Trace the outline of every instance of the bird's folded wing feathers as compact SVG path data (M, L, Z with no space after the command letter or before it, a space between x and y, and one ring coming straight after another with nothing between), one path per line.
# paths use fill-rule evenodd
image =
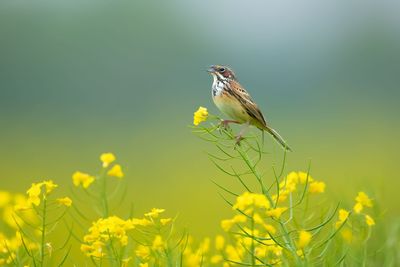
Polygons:
M253 118L258 121L265 127L267 126L265 119L257 105L252 99L248 92L238 83L238 82L234 81L230 84L233 96L242 104L248 114Z

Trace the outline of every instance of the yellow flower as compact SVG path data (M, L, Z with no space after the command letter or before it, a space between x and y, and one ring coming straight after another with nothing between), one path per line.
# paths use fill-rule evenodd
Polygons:
M70 207L72 205L72 201L69 197L66 197L62 198L58 198L57 201L59 204L64 205L67 207Z
M100 159L102 162L102 164L103 168L107 168L110 164L116 160L116 158L114 154L112 153L103 153L102 155L101 153Z
M363 209L363 205L361 203L357 202L354 206L353 208L354 212L356 212L358 215Z
M245 192L236 198L236 202L233 206L232 208L235 209L239 209L237 210L243 211L248 214L248 213L252 211L253 205L254 207L263 208L269 208L270 204L265 195L261 194L252 193L248 192ZM250 207L250 209L246 208Z
M265 224L263 225L265 229L266 229L268 233L275 234L276 232L276 231L275 227L269 224Z
M215 255L211 257L210 262L213 264L217 264L223 261L223 256L221 255Z
M253 219L255 223L263 225L261 224L264 224L264 221L261 216L257 213L256 212L253 216Z
M311 233L304 230L301 230L299 233L299 238L297 244L298 249L302 249L306 247L310 242L312 237L312 235Z
M300 258L304 258L304 254L303 250L300 250L300 249L296 251L296 253Z
M131 220L124 220L116 216L111 216L106 218L102 218L93 223L89 229L89 233L85 235L83 239L87 246L81 246L81 250L85 252L87 256L102 257L106 254L102 252L105 246L106 248L106 243L111 240L115 244L119 242L120 246L125 246L128 244L128 240L127 231L134 228L134 226Z
M371 226L375 225L375 221L374 220L371 216L367 215L365 215L366 224L369 226Z
M314 181L309 184L309 189L310 193L323 193L325 190L325 186L326 186L324 182L323 182Z
M140 245L139 245L136 250L135 252L136 256L137 256L142 259L144 260L148 259L148 258L150 255L150 248L146 246Z
M300 183L304 184L305 183L308 181L308 183L310 183L314 181L314 180L309 173L303 172L298 172L299 179Z
M279 219L283 212L284 212L288 209L285 207L276 207L278 208L267 210L269 211L266 211L267 216L274 217L272 218Z
M29 205L32 204L36 206L37 206L40 204L40 200L39 196L41 193L41 188L43 184L44 183L32 183L32 186L27 190L28 198L28 203Z
M165 210L166 209L161 209L153 208L150 212L146 213L145 216L153 218L157 218L159 215L160 214L164 212Z
M338 221L336 223L336 228L339 228L347 219L349 215L349 212L343 209L341 209L339 210Z
M0 191L0 207L3 207L8 204L11 200L11 194L9 192L5 191Z
M158 250L163 248L164 246L164 242L161 235L156 235L154 240L153 241L152 247L154 250Z
M235 223L234 221L230 219L225 219L227 220L222 220L220 224L222 229L226 232L230 230Z
M46 190L46 194L47 194L51 193L54 189L55 188L59 186L57 184L53 184L55 183L51 180L47 181L44 181L43 183L45 186Z
M197 111L194 113L194 117L193 124L196 126L200 124L202 122L206 121L208 117L208 113L207 108L201 107L199 107Z
M348 218L349 214L349 212L343 209L340 209L339 212L339 220L343 222Z
M77 172L74 173L72 177L73 183L76 186L78 186L82 184L83 188L87 188L94 182L95 178L92 176L91 176L88 174L77 171Z
M355 199L357 203L359 203L364 206L368 207L372 207L373 205L372 206L372 201L368 196L367 194L363 192L359 192L356 198Z
M165 226L166 225L172 221L172 219L170 218L163 218L165 219L160 219L160 223Z
M147 262L145 263L139 263L139 267L149 267L148 263Z
M237 214L239 215L235 215L232 220L234 221L232 222L239 223L245 223L247 221L247 217L241 214Z
M353 239L353 235L351 231L352 230L347 229L343 229L341 232L341 235L344 240L348 243L351 243Z
M120 165L118 164L115 165L106 173L110 176L121 178L124 176L124 173L123 173Z
M215 247L217 251L218 249L218 251L223 249L224 248L225 240L223 236L221 235L217 235L215 239Z

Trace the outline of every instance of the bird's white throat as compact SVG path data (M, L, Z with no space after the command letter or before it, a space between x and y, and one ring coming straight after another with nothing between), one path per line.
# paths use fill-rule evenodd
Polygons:
M224 84L224 82L219 80L217 76L218 75L213 74L213 78L212 91L212 95L213 97L218 96L223 92Z

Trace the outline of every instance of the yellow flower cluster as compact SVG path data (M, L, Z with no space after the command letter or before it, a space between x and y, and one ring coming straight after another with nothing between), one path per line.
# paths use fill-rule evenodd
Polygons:
M28 204L32 204L36 206L39 206L41 201L42 188L43 186L45 190L43 193L44 196L49 194L55 189L53 188L59 187L51 180L47 181L45 181L38 183L33 183L31 187L27 190L28 200Z
M31 206L28 202L27 196L20 194L12 194L8 192L4 191L0 191L0 217L6 225L16 230L20 227L25 225L27 223L31 224L35 224L38 220L37 216L35 212L31 207Z
M4 234L0 232L0 266L12 265L10 264L14 263L15 265L15 260L17 256L18 250L24 246L31 251L39 249L36 243L32 242L27 239L22 237L21 233L18 230L13 237L9 238L7 238Z
M131 220L124 220L116 216L112 216L107 218L102 218L93 223L92 227L89 228L89 233L84 236L84 242L86 243L81 245L81 250L88 256L98 258L103 258L106 254L106 243L111 241L115 246L117 242L123 247L128 244L128 240L127 231L133 229L135 226Z
M107 252L107 246L112 243L113 246L126 247L128 244L128 231L132 230L139 227L146 227L153 226L158 229L170 223L173 219L169 218L161 218L160 214L166 210L154 208L151 211L145 214L144 218L133 218L125 220L115 216L111 216L106 218L102 218L93 223L93 225L89 228L88 233L83 239L85 243L81 245L81 251L85 253L85 255L89 257L102 258L106 256ZM146 246L142 245L137 246L135 253L141 260L142 264L146 264L150 257L152 251L162 251L165 245L165 241L161 235L157 234L154 238L151 243ZM146 228L141 228L139 232L151 232L151 230Z
M72 180L74 185L77 187L81 185L82 185L83 188L86 189L94 182L95 178L92 176L88 174L78 171L76 171L72 176Z
M324 182L314 180L308 173L299 171L300 172L296 172L292 171L294 172L290 172L282 182L280 182L279 187L280 189L279 194L277 194L272 197L274 201L278 200L278 202L282 202L286 200L289 195L297 190L299 185L302 185L300 191L304 189L305 184L307 183L309 193L324 193L326 186Z
M29 205L39 206L41 202L41 200L47 197L54 189L58 187L59 186L52 181L53 180L47 180L49 181L45 181L38 183L32 183L31 187L26 192L28 196L27 202L25 207L20 205L16 206L16 209L19 210L29 209ZM68 197L63 197L65 198L61 198L57 199L57 202L68 207L72 205L72 200Z
M100 160L102 163L102 167L105 169L111 167L106 173L107 175L112 177L123 178L124 176L121 165L117 164L112 165L116 160L116 156L112 153L102 153L100 156ZM77 171L73 173L72 178L73 184L77 187L81 185L84 189L87 189L96 179L95 177L89 174L83 172Z
M192 267L197 267L203 265L201 264L205 262L208 260L207 255L209 251L210 253L210 245L211 241L210 238L206 238L199 244L197 248L195 248L193 244L193 240L190 236L188 242L188 243L183 253L184 258L184 262L183 266Z
M361 213L365 207L369 207L369 208L373 207L372 201L369 197L365 192L359 192L355 198L355 203L353 207L353 210L356 215L362 215L366 225L370 227L375 225L375 221L370 215ZM338 213L338 219L335 224L335 228L344 227L341 230L341 234L344 240L350 243L354 240L353 233L356 229L352 225L352 221L348 221L347 226L342 226L349 220L350 212L344 209L340 209Z
M200 124L202 122L206 121L208 117L208 112L207 108L201 107L200 106L196 112L194 112L193 124L196 126Z
M367 194L363 192L359 192L355 199L356 202L353 208L354 212L358 214L365 208L363 207L371 207L373 206L372 201L368 196Z

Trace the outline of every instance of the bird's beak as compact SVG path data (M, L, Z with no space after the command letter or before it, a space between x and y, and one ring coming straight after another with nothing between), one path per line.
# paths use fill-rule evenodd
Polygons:
M212 73L216 72L215 71L215 67L214 66L210 66L207 71L207 72Z

